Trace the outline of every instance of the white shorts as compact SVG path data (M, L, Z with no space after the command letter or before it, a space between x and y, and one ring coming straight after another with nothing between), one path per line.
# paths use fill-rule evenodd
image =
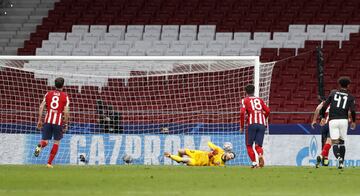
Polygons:
M347 137L348 125L348 119L334 119L329 121L329 127L330 137L332 140L341 139L345 141Z

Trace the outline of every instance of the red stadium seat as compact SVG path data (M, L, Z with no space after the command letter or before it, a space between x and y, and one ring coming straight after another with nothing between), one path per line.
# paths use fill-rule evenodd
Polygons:
M278 116L270 117L269 123L276 124L286 124L288 123L288 119L287 116L285 116L281 115L283 116Z
M339 41L323 41L323 48L326 49L338 49L339 47Z
M317 47L321 47L321 41L312 41L309 40L305 41L305 49L316 49Z
M310 120L311 116L312 115L306 114L295 114L291 115L291 117L289 123L298 123L307 124L311 122Z

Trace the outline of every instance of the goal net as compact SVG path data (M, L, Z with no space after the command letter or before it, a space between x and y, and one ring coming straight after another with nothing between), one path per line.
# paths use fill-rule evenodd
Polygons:
M79 158L82 154L88 164L124 164L123 158L126 154L133 159L132 164L177 164L163 157L164 152L176 153L179 148L209 150L206 142L211 141L222 148L224 142L231 142L237 157L227 163L235 165L248 165L250 162L247 156L244 135L239 134L239 113L242 99L245 95L244 86L251 83L256 85L256 93L268 103L272 71L274 63L260 64L258 57L37 57L4 57L0 58L0 144L0 163L35 164L42 164L46 163L51 147L46 147L38 158L33 156L34 149L41 138L41 133L36 127L38 108L46 92L54 88L54 79L62 76L65 80L64 90L70 97L70 116L69 129L62 140L54 164L84 164Z

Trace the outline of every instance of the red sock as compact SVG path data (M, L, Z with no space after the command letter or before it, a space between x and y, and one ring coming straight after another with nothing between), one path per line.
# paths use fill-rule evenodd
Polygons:
M45 140L41 140L39 144L42 148L46 147L47 146L47 142Z
M259 156L262 156L263 154L263 150L261 146L257 145L255 145L255 149Z
M248 154L252 162L255 162L256 161L255 154L251 145L248 145L246 146Z
M328 157L329 151L331 147L331 145L329 144L325 144L322 151L321 155L324 157Z
M53 147L52 147L48 161L48 165L49 163L51 166L53 159L54 159L56 155L58 150L58 146L60 145L56 144L53 144Z

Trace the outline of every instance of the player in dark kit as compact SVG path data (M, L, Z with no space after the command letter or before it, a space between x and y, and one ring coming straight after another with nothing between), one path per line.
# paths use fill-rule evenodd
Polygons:
M39 114L38 119L37 128L42 131L42 138L35 150L34 155L36 157L38 157L42 149L47 146L49 140L54 139L54 143L49 156L47 167L52 168L52 162L55 157L57 153L59 144L64 132L68 129L69 109L69 104L70 104L68 96L62 89L64 85L64 79L60 77L55 79L55 84L56 90L54 90L47 92L39 108ZM44 108L45 106L47 110L44 126L42 118Z
M248 126L246 132L246 146L248 154L252 162L252 168L255 168L259 166L262 167L264 166L263 150L262 148L264 136L267 124L267 119L270 113L270 109L268 107L261 98L254 96L255 86L251 84L244 87L247 95L242 101L242 107L240 111L240 132L243 132L245 124L245 112L248 116L247 121ZM252 146L255 142L255 149L258 155L259 159L259 165L256 161L255 153Z
M348 91L348 87L352 81L347 77L340 77L338 81L340 88L331 92L323 106L320 112L321 120L321 125L324 126L326 122L325 115L325 111L330 104L329 117L329 124L330 136L332 141L334 154L338 160L338 168L341 169L344 167L345 147L345 141L347 136L348 124L348 116L349 110L351 115L351 129L355 129L356 125L355 122L356 118L355 105L355 99Z

